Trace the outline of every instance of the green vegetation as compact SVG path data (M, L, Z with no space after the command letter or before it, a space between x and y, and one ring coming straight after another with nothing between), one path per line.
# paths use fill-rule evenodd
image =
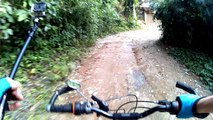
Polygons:
M173 48L170 50L170 54L176 59L183 64L193 72L199 76L202 81L203 82L207 85L212 92L213 92L213 58L210 57L204 53L196 51L196 50L181 48Z
M213 26L212 22L213 16L213 1L211 0L155 0L152 5L154 10L156 11L154 15L156 19L161 20L162 23L161 28L163 32L163 38L160 40L165 44L170 45L176 48L171 49L171 54L178 60L189 68L193 72L198 75L203 82L213 91L213 60L212 56L213 46L212 48L213 42Z
M45 106L53 93L56 89L57 87L61 87L63 82L70 73L75 67L76 65L75 61L81 58L84 53L86 52L86 48L78 48L78 49L70 47L64 47L63 49L61 48L56 48L52 50L45 50L37 52L27 51L27 53L24 57L20 65L19 69L17 73L16 80L20 81L22 84L23 94L25 98L20 109L14 112L7 114L8 119L30 119L28 118L34 119L39 116L45 117L44 113L47 114L45 111ZM12 65L11 60L1 59L0 64L4 66L0 66L0 71L10 70L10 69ZM12 57L11 58L15 59L15 55L9 54L10 56L4 58ZM1 76L3 76L3 72L0 72Z
M165 43L175 46L181 47L194 48L199 49L206 52L210 54L212 54L213 48L212 46L213 42L213 26L212 22L213 16L213 1L211 0L156 0L159 1L154 4L153 3L153 7L156 11L155 14L155 18L159 20L161 20L162 23L161 28L163 32L163 37L162 41Z
M23 84L23 92L25 99L23 102L23 107L16 111L7 113L6 119L46 119L48 116L45 110L45 106L53 93L59 85L61 85L72 70L75 69L76 63L88 50L95 42L98 37L117 32L131 29L137 26L135 20L131 15L123 17L122 13L124 13L125 6L123 1L111 0L105 0L105 2L97 0L46 0L47 6L47 17L43 20L42 20L39 28L35 36L29 45L20 66L15 79L19 81ZM27 32L32 25L31 19L33 15L29 11L30 7L36 0L2 0L0 3L0 52L1 50L0 59L0 76L6 74L8 75L19 51L23 44L27 36Z

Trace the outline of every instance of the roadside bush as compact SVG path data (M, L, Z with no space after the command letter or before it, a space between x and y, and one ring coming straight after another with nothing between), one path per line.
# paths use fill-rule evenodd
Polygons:
M18 9L21 7L17 5L17 6L12 2L11 3L7 1L3 1L1 2L0 3L0 50L8 48L7 47L7 45L11 45L9 46L14 47L23 42L21 39L25 37L22 36L26 36L26 29L29 28L30 24L29 13L31 12L25 8L23 8L27 6L27 4L24 4L24 6L22 9ZM15 5L16 7L14 7ZM13 36L14 35L16 36Z
M212 51L213 49L212 44L213 46L213 21L212 23L213 15L213 0L165 0L163 1L159 0L155 0L152 5L153 9L156 11L154 17L162 22L161 26L163 37L161 41L165 43L173 46L170 52L174 57L176 59L183 64L188 68L194 73L199 76L203 83L204 83L209 87L211 91L213 91L212 86L213 88L213 59L211 56L213 55Z
M187 47L192 47L198 49L200 49L211 54L212 54L213 46L212 48L213 42L213 25L212 21L213 17L213 1L209 0L164 0L163 2L159 2L155 3L155 9L156 11L155 16L159 21L160 19L162 23L161 27L163 32L163 37L162 41L166 43L174 46Z

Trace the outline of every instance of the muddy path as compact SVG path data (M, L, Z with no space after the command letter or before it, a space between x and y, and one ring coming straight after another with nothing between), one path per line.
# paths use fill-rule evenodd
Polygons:
M183 66L177 63L172 57L168 56L166 48L159 45L157 41L159 40L161 33L155 24L150 26L145 26L144 29L125 32L105 37L98 40L96 45L85 59L81 61L81 62L74 72L68 77L71 79L75 79L82 84L81 91L88 97L93 94L100 98L104 100L109 100L130 94L134 94L138 96L140 100L156 100L163 99L174 100L177 95L184 93L183 91L175 88L176 81L184 82L196 88L197 93L202 96L210 94L200 82L199 82L197 77L191 73ZM107 118L101 117L96 117L95 114L78 117L68 114L54 114L48 119L57 120L104 120ZM145 119L152 120L173 120L177 119L177 118L166 113L156 113ZM124 102L130 100L134 100L133 97L127 97L119 99L113 100L109 102L110 108L116 108ZM70 95L63 96L60 101L79 100L85 100L75 93L71 93ZM205 119L212 119L212 116L209 117ZM145 106L150 106L145 104L141 104ZM131 108L131 105L126 107ZM142 112L143 110L137 110Z

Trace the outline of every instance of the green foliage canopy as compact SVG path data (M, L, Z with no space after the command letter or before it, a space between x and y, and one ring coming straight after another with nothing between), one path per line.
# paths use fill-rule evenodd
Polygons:
M60 47L66 45L72 46L87 45L91 45L96 37L102 35L106 33L110 33L118 31L127 28L125 20L117 11L115 6L119 6L120 2L113 0L109 0L104 4L98 0L71 0L46 0L47 6L47 16L43 22L41 23L39 31L38 30L36 41L32 41L30 48L34 50L38 50L45 47ZM32 16L29 9L36 0L19 0L15 1L11 0L4 0L0 2L0 19L0 50L4 51L8 49L7 46L11 46L11 49L15 49L18 47L20 47L26 38L26 32L32 24L31 20Z
M200 49L209 53L212 54L213 46L212 48L213 42L213 21L212 23L213 15L213 1L209 0L166 0L162 1L157 2L153 5L156 12L155 14L155 18L160 19L162 23L161 27L163 31L163 37L162 41L171 45L185 47L192 47L198 49Z

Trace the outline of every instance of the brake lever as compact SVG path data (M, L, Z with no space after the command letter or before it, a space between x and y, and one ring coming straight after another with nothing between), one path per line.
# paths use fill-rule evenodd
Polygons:
M97 96L92 95L91 98L95 101L96 101L100 109L106 112L110 111L109 110L109 108L107 102L103 101L96 97Z
M186 84L183 83L179 81L177 81L176 86L176 87L181 89L191 94L197 95L196 94L196 93L194 89L194 88L191 87Z

